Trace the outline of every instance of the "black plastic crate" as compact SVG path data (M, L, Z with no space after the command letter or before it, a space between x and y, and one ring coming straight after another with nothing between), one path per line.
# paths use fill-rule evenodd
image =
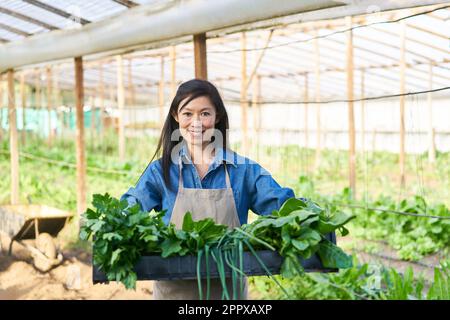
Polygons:
M184 280L197 278L197 256L192 255L180 257L179 256L163 258L159 255L147 255L141 257L135 267L138 280ZM276 252L268 250L257 251L258 257L263 261L269 271L273 274L279 274L283 258ZM268 275L251 252L244 252L243 257L243 271L247 276ZM337 269L324 268L318 255L314 255L308 259L298 258L306 273L307 272L337 272ZM108 281L104 273L100 271L94 265L93 270L93 283L103 283ZM218 278L219 276L216 264L211 255L209 259L210 278ZM200 273L202 278L206 278L206 264L203 256L200 268ZM231 276L231 269L225 262L225 272L226 276ZM331 242L336 243L335 233L326 236Z

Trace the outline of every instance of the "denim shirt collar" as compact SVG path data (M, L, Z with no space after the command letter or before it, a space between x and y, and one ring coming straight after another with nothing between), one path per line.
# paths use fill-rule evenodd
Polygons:
M216 148L215 152L215 156L211 164L211 170L215 169L216 168L221 164L225 162L234 166L235 167L237 167L236 158L236 154L231 150L227 148ZM187 145L184 142L182 146L180 149L179 155L182 160L182 164L188 163L192 163L188 149Z

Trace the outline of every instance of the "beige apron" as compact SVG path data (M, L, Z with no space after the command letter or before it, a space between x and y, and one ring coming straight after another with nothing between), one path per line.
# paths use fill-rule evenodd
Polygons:
M208 189L184 188L183 184L181 160L180 158L179 169L179 182L178 193L175 202L170 222L174 223L176 227L181 229L184 216L187 211L191 212L194 221L209 218L214 219L216 223L226 225L230 228L239 227L240 223L235 204L233 193L227 168L224 162L225 169L226 189ZM154 281L153 288L153 299L158 300L199 300L197 280L189 280ZM222 286L219 279L213 278L210 282L210 300L218 300L222 299ZM248 288L247 280L245 277L243 296L239 296L240 299L246 299ZM232 285L231 278L227 278L227 287L231 299L232 293ZM206 299L206 281L202 280L203 299ZM240 291L238 286L238 293Z

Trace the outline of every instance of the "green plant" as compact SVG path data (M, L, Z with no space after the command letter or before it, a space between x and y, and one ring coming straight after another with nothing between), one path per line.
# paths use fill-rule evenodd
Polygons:
M440 268L434 268L434 281L429 290L427 295L427 299L432 300L450 300L450 263L447 261L442 262Z
M228 265L232 269L233 289L232 298L237 298L236 281L242 282L244 274L242 268L244 250L250 251L260 263L270 277L271 274L255 252L259 249L277 250L284 259L281 272L284 277L291 277L303 273L298 257L308 258L317 251L324 266L330 268L347 268L351 266L351 258L335 245L324 238L325 234L340 229L344 234L346 230L344 226L352 217L336 213L329 215L315 203L292 198L287 200L280 209L269 216L260 217L253 223L229 230L226 226L216 224L209 218L194 222L191 215L188 211L184 217L182 228L178 229L171 223L165 225L162 219L164 212L150 214L140 211L138 205L127 207L127 201L120 201L107 195L94 195L93 204L96 210L88 209L84 215L85 221L79 237L84 240L94 234L94 264L106 273L108 280L122 281L127 288L135 288L136 276L132 268L143 254L160 254L163 258L175 255L183 256L187 254L197 255L199 268L203 255L208 266L210 255L218 267L224 291L224 297L228 299L232 296L226 291L224 266ZM197 273L200 293L202 292L199 269ZM209 289L209 277L207 277L207 286Z
M119 201L106 194L104 196L98 195L94 195L93 204L96 210L88 209L84 216L85 220L80 232L80 239L87 240L92 233L95 237L93 247L93 262L99 269L104 271L108 279L112 281L121 281L128 288L135 288L135 283L137 278L133 268L140 256L146 251L151 250L155 252L161 252L159 244L160 231L164 226L161 218L163 212L155 214L148 214L140 210L138 205L128 208L126 201Z

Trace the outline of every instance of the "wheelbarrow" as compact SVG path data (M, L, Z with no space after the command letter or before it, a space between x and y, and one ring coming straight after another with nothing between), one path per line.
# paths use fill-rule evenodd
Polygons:
M0 232L4 233L10 240L8 254L11 255L14 241L18 242L29 251L33 259L33 263L36 268L42 272L46 272L63 262L63 257L57 249L54 239L67 223L69 218L73 216L72 213L48 206L31 204L32 205L6 205L0 206ZM34 239L35 247L22 241L28 239Z

